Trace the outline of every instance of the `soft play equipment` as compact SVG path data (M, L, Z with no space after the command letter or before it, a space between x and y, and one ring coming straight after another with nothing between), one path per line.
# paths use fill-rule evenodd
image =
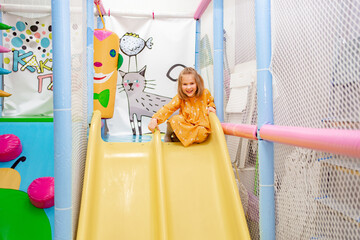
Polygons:
M10 167L12 168L0 168L0 188L13 189L18 190L20 186L21 181L21 177L19 173L15 168L18 164L20 162L24 162L26 159L26 157L22 156Z
M121 67L123 60L122 56L119 53L119 38L116 33L105 29L105 23L102 17L101 12L99 8L98 2L95 1L99 10L100 15L103 23L103 29L94 29L94 67L95 71L94 78L94 110L100 110L102 118L112 118L114 110L116 90L117 78L117 70Z
M0 68L0 75L5 75L11 73L11 71L3 68ZM1 46L0 47L0 53L4 53L12 51L11 50L5 47ZM1 23L0 24L0 30L9 29L12 27L5 24ZM3 93L5 97L9 97L8 96L6 92L2 91L2 95Z
M11 71L3 68L0 68L0 75L3 75L11 73Z
M0 23L0 30L4 30L11 29L12 27L7 25L3 23ZM8 70L3 68L0 68L0 75L5 75L10 73L12 72ZM0 53L4 53L12 51L11 50L5 47L1 46L0 47ZM0 92L0 97L7 97L11 95L12 94L7 93L3 91Z
M94 67L95 71L94 78L94 110L100 110L101 112L102 118L111 118L113 115L115 100L117 77L117 72L120 55L118 52L119 50L119 38L114 32L103 29L96 29L94 32Z
M5 47L1 46L0 47L0 53L6 53L11 51L11 50Z
M3 23L0 23L0 30L7 30L12 28L12 26L7 25Z
M34 207L29 200L28 194L22 191L11 189L0 189L0 200L1 204L0 211L0 239L13 240L27 239L46 240L50 240L52 239L50 223L44 210Z
M31 239L37 240L44 239L51 240L54 233L54 207L46 208L42 209L34 206L30 200L32 194L28 194L28 189L35 179L50 176L54 176L54 148L54 133L53 122L45 118L15 118L2 118L0 130L0 136L10 133L16 136L21 140L22 150L21 155L17 158L11 161L5 162L0 162L0 239L8 240Z
M54 206L54 178L52 177L42 177L34 180L29 186L27 191L31 202L35 207L40 208L48 208Z
M15 135L13 134L3 134L5 135L0 135L0 162L5 162L10 161L16 158L20 155L22 151L22 147L20 139Z
M12 94L6 92L2 90L0 90L0 97L8 97L12 95Z
M156 131L151 142L139 143L104 142L101 137L101 119L100 112L96 111L93 115L90 131L82 198L77 236L77 240L106 239L170 239L174 240L195 239L250 239L248 228L238 192L232 167L221 125L215 114L210 113L210 118L212 133L204 143L191 145L185 149L180 143L165 143L161 141L160 131Z

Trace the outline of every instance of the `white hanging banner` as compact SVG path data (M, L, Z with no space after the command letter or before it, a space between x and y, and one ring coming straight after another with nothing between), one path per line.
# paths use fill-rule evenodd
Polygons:
M177 78L181 70L185 67L194 67L195 57L195 27L196 21L191 18L187 19L181 18L166 18L156 19L156 14L154 19L127 17L106 17L106 29L113 31L120 37L120 49L119 53L123 56L124 61L118 72L118 79L114 115L112 119L107 119L106 121L110 136L129 134L140 135L145 133L149 133L147 126L152 115L165 104L171 100L177 93ZM162 124L161 129L164 130L166 125Z
M4 91L12 94L10 97L4 98L4 103L3 116L53 116L53 102L52 53L52 41L51 16L36 18L26 18L19 16L3 13L3 23L13 27L11 29L2 31L3 39L3 46L13 51L4 54L4 68L11 71L9 75L4 75Z

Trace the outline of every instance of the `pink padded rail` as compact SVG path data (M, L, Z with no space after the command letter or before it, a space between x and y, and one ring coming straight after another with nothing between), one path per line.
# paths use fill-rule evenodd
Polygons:
M224 133L224 134L229 135L237 136L238 137L242 137L254 140L257 140L257 126L255 125L238 124L226 123L221 123Z
M194 19L198 20L199 19L200 19L203 13L204 13L208 6L211 1L212 0L202 0L199 5L194 15Z
M280 143L303 147L333 153L346 155L358 158L360 157L360 130L352 130L330 129L321 129L297 127L281 126L267 125L263 125L259 132L262 139Z

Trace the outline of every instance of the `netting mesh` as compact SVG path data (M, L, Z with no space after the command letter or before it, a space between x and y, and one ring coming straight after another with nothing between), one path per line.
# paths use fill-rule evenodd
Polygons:
M278 1L272 0L271 5L272 31L272 58L271 69L273 76L274 120L276 125L318 128L360 129L360 83L359 79L360 35L360 1L345 1ZM359 200L360 166L359 159L279 144L275 144L276 239L357 239L360 235L360 204ZM257 125L256 94L256 81L255 0L224 1L224 84L225 122ZM252 239L259 239L258 210L258 175L257 142L230 136L226 136L232 163L239 169L240 181L238 185ZM213 8L209 7L202 18L201 36L202 45L200 53L202 60L202 75L212 80L212 30L209 29Z
M255 32L255 0L236 0L234 1L224 1L224 102L225 122L231 123L257 125L256 76L256 55ZM245 212L250 234L252 239L259 239L259 225L258 174L257 141L250 140L233 136L226 136L227 143L229 152L233 165L242 203ZM201 26L202 40L207 36L214 38L211 32L206 30L209 28L209 20L205 18L212 15L212 7L210 5L201 19ZM211 45L207 49L213 49L212 41L208 41ZM212 24L213 19L211 19L211 28ZM201 56L204 53L200 51Z
M211 3L203 14L200 21L200 47L199 51L200 59L200 73L204 80L205 86L207 88L214 94L213 84L213 80L214 76L213 71L213 56L214 58L213 49L213 13L212 4Z
M351 0L327 1L323 0L313 1L298 0L282 1L273 0L271 9L272 15L272 68L274 92L274 124L279 125L318 128L359 129L360 117L360 83L359 79L360 35L360 2ZM360 226L359 222L360 212L359 192L360 188L360 163L358 159L278 144L275 144L275 167L276 239L358 239L360 235Z
M87 145L87 130L88 126L87 119L87 77L86 62L87 58L86 45L86 36L87 32L86 17L86 11L80 12L71 11L70 25L71 43L71 102L72 124L72 191L73 225L73 236L75 236L77 225L81 198L83 178L85 165ZM86 9L86 1L82 1L83 9ZM76 1L72 0L71 4L80 4Z

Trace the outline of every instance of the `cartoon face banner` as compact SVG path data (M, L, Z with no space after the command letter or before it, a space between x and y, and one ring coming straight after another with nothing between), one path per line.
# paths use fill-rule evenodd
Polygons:
M94 100L93 102L94 106L94 110L100 110L102 118L112 118L114 110L115 98L117 79L117 72L118 66L121 62L121 55L118 54L119 50L119 37L114 33L105 29L94 29L94 67L95 71L94 78Z
M157 19L155 14L155 19L142 18L110 17L106 17L106 28L116 33L120 39L120 53L123 58L123 64L118 71L117 94L116 92L114 117L106 120L110 136L134 134L132 135L141 135L149 132L147 127L152 115L175 96L177 92L177 79L180 72L185 66L194 67L195 59L195 25L196 23L194 19L175 18L161 18ZM166 123L160 126L161 130L166 129Z
M4 75L4 90L13 95L4 99L4 103L3 116L51 116L53 112L53 103L52 99L53 95L52 60L52 29L50 16L39 18L25 18L9 14L3 14L3 22L12 27L11 29L2 31L3 42L3 46L11 50L9 53L4 53L4 68L11 71L9 75Z

